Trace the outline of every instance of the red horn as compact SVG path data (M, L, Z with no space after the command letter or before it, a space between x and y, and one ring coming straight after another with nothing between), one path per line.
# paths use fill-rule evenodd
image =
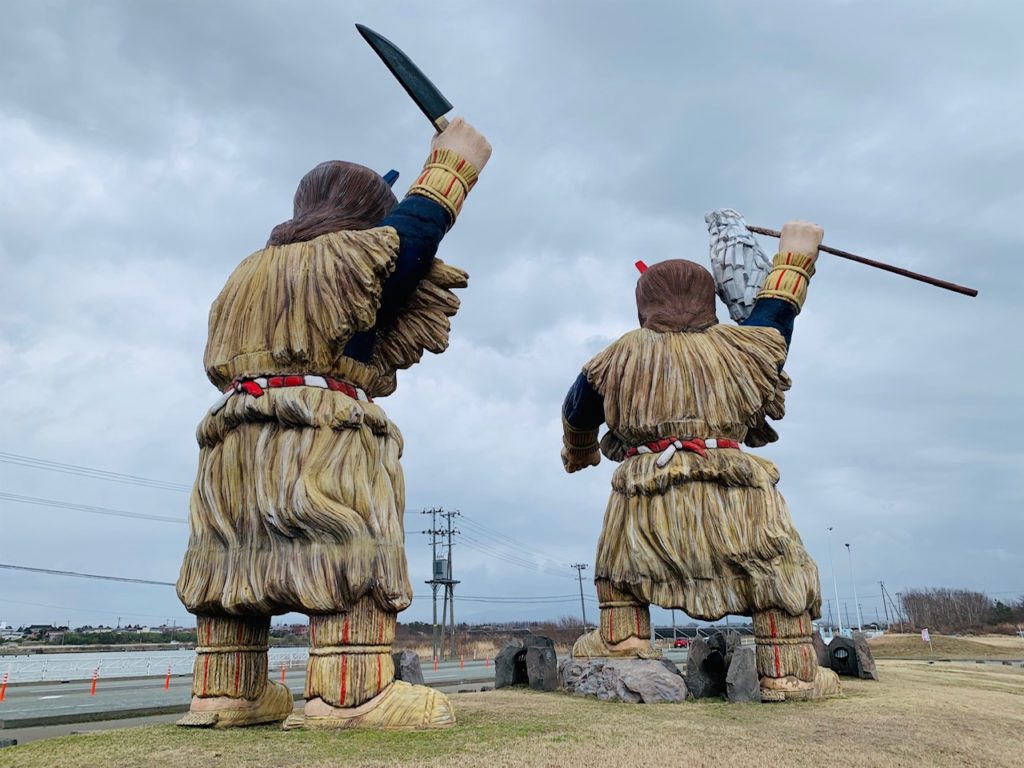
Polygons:
M636 267L641 274L645 273L649 267L641 260L634 262Z

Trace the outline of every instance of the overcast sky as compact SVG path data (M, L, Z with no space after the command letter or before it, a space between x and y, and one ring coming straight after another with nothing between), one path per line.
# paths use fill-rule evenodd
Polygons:
M420 169L432 133L427 122L352 27L364 22L401 46L494 146L494 155L439 254L472 274L447 352L400 374L398 391L382 403L406 437L407 545L416 599L401 620L429 619L429 554L420 509L435 505L461 510L454 568L463 595L557 598L532 604L459 601L457 619L471 621L578 615L574 561L592 565L613 464L567 476L559 462L561 400L584 361L636 324L633 262L684 257L707 264L706 210L733 206L755 224L778 228L790 217L820 222L828 244L975 287L975 300L822 254L786 365L794 381L779 443L758 451L780 465L782 490L834 607L828 528L841 602L855 612L847 542L866 619L874 619L881 579L890 591L929 586L969 587L1006 599L1024 594L1021 298L1024 66L1018 50L1024 7L1006 3L500 2L20 2L5 2L0 35L0 452L190 484L196 468L195 426L217 395L202 370L207 311L231 270L287 218L297 180L320 160L343 159L401 172L402 191ZM112 517L0 498L0 563L174 582L188 535L182 523ZM173 589L0 570L0 621L84 624L188 622ZM188 494L0 463L0 492L186 520Z

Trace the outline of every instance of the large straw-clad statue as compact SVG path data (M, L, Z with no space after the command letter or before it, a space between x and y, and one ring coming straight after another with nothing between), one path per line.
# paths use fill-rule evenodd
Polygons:
M409 605L412 595L404 551L402 435L377 401L396 390L396 371L416 364L425 349L440 354L448 345L449 321L460 305L452 290L467 286L467 274L434 258L439 242L453 223L491 152L485 138L458 118L434 138L425 168L399 205L390 187L397 174L380 175L363 166L342 162L322 163L300 180L292 219L274 228L266 246L240 262L211 308L205 365L209 379L224 395L199 424L200 461L190 507L190 539L178 583L179 598L197 618L198 643L191 710L180 724L223 727L285 720L293 711L291 692L267 678L270 616L296 610L310 615L310 650L303 715L294 715L287 725L338 727L438 727L452 724L455 717L443 693L396 681L391 653L397 613Z
M649 605L680 609L699 619L716 620L729 613L753 616L762 699L809 698L839 691L834 672L818 668L811 640L811 619L820 616L818 569L805 550L777 488L779 473L772 463L740 448L761 446L778 438L766 419L782 419L789 378L783 371L795 317L803 304L823 231L807 222L791 222L783 229L780 247L751 312L741 325L719 325L715 314L715 281L707 270L691 261L669 260L644 269L635 289L641 328L629 332L587 362L563 404L563 463L569 473L599 463L601 454L618 463L597 552L595 580L600 606L600 627L576 641L574 657L651 657ZM597 431L603 422L609 428L599 444Z

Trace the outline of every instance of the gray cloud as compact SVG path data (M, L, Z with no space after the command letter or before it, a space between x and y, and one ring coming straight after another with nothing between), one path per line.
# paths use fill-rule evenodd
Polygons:
M0 413L5 451L189 483L195 466L194 426L215 395L200 367L207 308L231 269L286 217L297 178L322 159L346 158L413 177L430 140L426 123L351 27L363 21L405 48L493 143L496 153L441 254L472 273L448 352L400 375L399 392L384 405L406 435L410 562L419 595L430 566L417 508L441 503L531 546L509 550L468 524L455 558L465 595L562 595L576 588L567 562L592 561L612 469L607 465L568 477L560 467L558 406L583 361L635 323L632 261L707 257L703 212L727 204L767 227L797 216L822 222L828 243L980 288L973 301L823 255L787 364L795 382L780 442L762 452L779 464L790 508L831 594L825 527L836 526L833 549L842 596L853 595L841 543L853 545L859 597L871 613L879 579L892 589L940 584L1019 593L1023 458L1019 445L1021 234L1021 64L1015 50L1022 11L995 3L795 4L454 3L423 5L388 3L20 3L8 5L0 38L0 178L0 364L7 373ZM172 581L184 548L186 527L0 502L5 558L21 564ZM0 619L23 621L185 618L171 590L0 572ZM184 518L187 495L0 465L0 488L9 492ZM576 612L572 601L548 607L463 605L460 618L469 620ZM537 570L494 557L494 548L536 561ZM430 605L418 599L405 618L426 618Z

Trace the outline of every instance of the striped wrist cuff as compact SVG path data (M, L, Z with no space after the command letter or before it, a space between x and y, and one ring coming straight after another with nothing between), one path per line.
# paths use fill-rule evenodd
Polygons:
M460 155L449 149L435 149L431 153L420 175L407 194L416 194L429 198L446 208L454 222L460 212L466 196L478 180L478 171Z
M806 298L808 284L815 271L815 257L797 253L778 253L773 260L773 268L766 278L756 298L779 298L791 303L800 311Z
M563 442L567 450L577 455L587 455L598 449L598 429L586 430L580 430L573 427L563 418Z

